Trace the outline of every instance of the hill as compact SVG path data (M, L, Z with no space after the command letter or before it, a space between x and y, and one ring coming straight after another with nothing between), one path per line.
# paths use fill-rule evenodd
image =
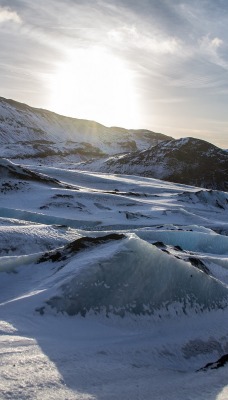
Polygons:
M74 160L80 161L103 156L142 150L155 145L161 141L173 139L171 137L158 133L143 129L138 130L115 127L109 128L96 122L87 120L73 118L62 116L50 111L31 107L13 100L10 100L0 97L0 134L1 156L8 158L43 158L51 156L64 157L74 155Z
M169 181L213 189L223 190L228 191L228 153L225 151L203 140L188 137L181 139L161 142L155 146L143 151L137 151L133 153L109 158L99 169L106 172L131 174L162 179Z

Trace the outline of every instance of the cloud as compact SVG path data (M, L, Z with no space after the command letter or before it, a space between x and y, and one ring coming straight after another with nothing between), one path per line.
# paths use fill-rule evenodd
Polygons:
M223 69L228 70L228 64L226 46L224 40L218 37L213 37L212 39L210 34L208 34L199 39L199 47L198 52L202 54L205 58L216 66L220 67ZM224 50L225 48L225 52L224 54Z
M119 46L125 47L144 50L144 51L157 54L173 54L179 52L181 45L181 41L174 37L166 35L162 35L157 32L151 32L147 31L147 33L134 26L125 26L118 29L113 29L108 32L108 36L113 45L116 43Z
M17 12L10 9L11 8L0 7L0 23L2 23L10 21L17 23L21 23L22 21L20 17Z
M200 47L203 51L204 50L211 52L216 53L217 49L219 49L223 44L224 43L222 39L217 37L214 37L212 40L210 36L211 35L208 35L201 37L199 41Z
M215 37L212 41L211 39L211 46L215 48L216 48L220 47L223 43L223 40L219 38Z
M228 0L190 0L144 0L140 2L135 0L41 0L37 2L28 0L0 0L0 79L1 95L11 90L10 96L37 106L46 107L46 100L49 95L48 81L57 70L59 63L67 64L69 54L73 57L81 50L91 51L97 46L122 62L133 76L142 111L141 120L145 121L148 128L159 130L165 116L167 127L169 119L176 126L176 121L180 121L182 126L187 125L190 113L192 121L205 111L213 101L213 105L207 113L219 121L223 115L227 116L227 111L223 109L223 104L227 104L228 76ZM26 88L27 93L35 88L37 94L21 99L19 95ZM77 109L74 114L77 118Z

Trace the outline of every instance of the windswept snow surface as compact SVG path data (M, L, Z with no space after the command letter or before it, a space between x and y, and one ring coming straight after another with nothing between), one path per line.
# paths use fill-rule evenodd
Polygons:
M224 400L228 398L227 365L217 370L198 370L228 353L228 196L226 192L204 190L194 187L134 176L96 173L69 169L65 166L45 166L29 165L21 167L5 160L0 163L0 348L1 355L0 372L0 399L62 399L180 400Z

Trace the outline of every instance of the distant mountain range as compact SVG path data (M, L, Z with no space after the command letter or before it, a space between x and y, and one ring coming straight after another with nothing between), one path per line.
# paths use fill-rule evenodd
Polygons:
M190 137L177 140L165 141L160 143L155 146L143 151L137 151L130 154L120 156L112 157L107 160L100 166L100 170L103 171L121 174L128 174L141 175L154 178L196 186L227 191L228 189L228 155L227 151L221 149L203 140L195 139Z
M108 128L96 122L62 116L46 110L36 108L11 100L0 98L0 157L15 159L33 159L39 162L52 160L59 161L66 159L74 163L79 163L74 167L98 171L122 174L132 174L155 178L207 188L228 191L228 152L202 140L191 138L186 138L175 140L169 136L143 129L136 130L117 127Z
M129 152L138 150L142 150L155 145L162 141L172 139L171 137L158 133L143 129L135 130L116 127L108 128L96 122L62 116L46 110L31 107L27 105L0 97L0 133L1 155L11 158L41 158L51 156L67 156L74 155L74 161L79 161L103 156Z

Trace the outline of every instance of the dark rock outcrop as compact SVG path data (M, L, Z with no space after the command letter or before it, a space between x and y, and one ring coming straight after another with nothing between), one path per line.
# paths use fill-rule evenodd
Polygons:
M222 367L226 364L228 364L228 354L225 354L216 361L214 362L208 363L203 367L196 371L205 371L211 369L217 369Z

